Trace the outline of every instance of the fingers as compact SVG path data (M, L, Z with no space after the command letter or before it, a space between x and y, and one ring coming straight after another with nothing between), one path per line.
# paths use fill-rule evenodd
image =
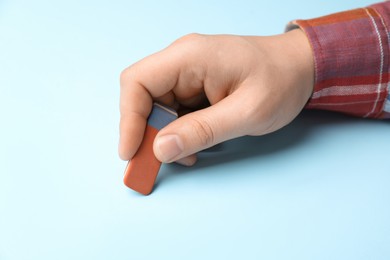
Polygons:
M176 120L161 130L158 134L154 142L154 152L157 158L163 162L170 162L179 160L223 141L244 135L248 124L245 119L247 116L244 107L239 103L241 99L236 97L235 93L212 106L186 115Z
M120 121L120 137L118 150L120 158L124 160L130 160L137 150L143 138L147 118L152 108L152 99L146 89L141 86L135 85L138 83L130 82L129 84L121 88L120 105L121 116Z
M175 162L184 166L191 166L195 164L197 160L197 156L194 154L192 155L190 155L186 157L180 159L176 161Z
M147 119L151 110L153 100L158 101L171 106L176 105L176 97L181 98L189 103L195 102L193 96L202 92L202 79L197 79L195 88L194 86L191 91L184 91L182 87L176 89L178 93L173 92L174 87L187 85L193 86L194 78L194 73L187 67L192 67L197 64L199 55L194 55L199 48L195 48L193 37L187 37L187 40L179 40L179 42L165 49L142 60L123 71L121 75L120 110L121 115L120 124L120 138L118 150L120 158L127 161L133 157L143 139L143 135Z
M151 56L143 60L122 72L121 77L120 110L121 115L120 124L120 138L118 151L121 159L126 160L131 159L137 150L142 140L146 122L152 107L153 99L158 100L158 99L167 104L174 102L173 94L169 92L174 86L179 73L180 65L178 61L174 62L171 59L168 63L168 54L162 52ZM169 63L169 65L164 64Z

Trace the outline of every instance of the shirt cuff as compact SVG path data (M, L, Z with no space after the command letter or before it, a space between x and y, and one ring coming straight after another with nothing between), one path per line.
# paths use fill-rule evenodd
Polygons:
M390 118L390 99L389 95L390 85L390 46L389 42L390 38L389 32L390 26L390 1L365 8L357 9L308 20L298 20L288 23L287 31L300 27L308 37L313 51L315 68L315 84L313 94L305 108L332 110L360 117L383 118Z

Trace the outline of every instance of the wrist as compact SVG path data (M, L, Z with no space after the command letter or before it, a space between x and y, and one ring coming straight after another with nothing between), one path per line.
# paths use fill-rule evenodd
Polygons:
M287 40L291 54L289 61L291 62L291 66L297 68L293 71L297 72L298 80L297 84L301 84L304 88L304 92L306 99L306 103L312 95L314 89L315 81L315 68L313 52L310 44L309 40L303 31L299 29L296 29L285 33L283 36L287 38Z

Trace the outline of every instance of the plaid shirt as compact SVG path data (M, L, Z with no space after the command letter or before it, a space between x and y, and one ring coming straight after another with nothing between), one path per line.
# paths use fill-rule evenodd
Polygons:
M287 26L287 30L300 27L306 34L311 44L314 56L315 70L315 81L314 92L306 107L314 109L322 109L336 111L360 117L381 118L390 118L390 0L364 8L357 9L308 20L297 20L292 22Z

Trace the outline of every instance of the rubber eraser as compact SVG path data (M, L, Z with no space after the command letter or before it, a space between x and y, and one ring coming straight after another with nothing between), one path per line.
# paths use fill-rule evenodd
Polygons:
M152 110L148 118L144 136L140 146L133 158L129 161L125 170L124 180L124 184L128 187L142 194L147 195L151 193L161 165L161 162L157 160L153 152L153 143L158 131L167 125L178 117L176 111L158 103L154 103Z

